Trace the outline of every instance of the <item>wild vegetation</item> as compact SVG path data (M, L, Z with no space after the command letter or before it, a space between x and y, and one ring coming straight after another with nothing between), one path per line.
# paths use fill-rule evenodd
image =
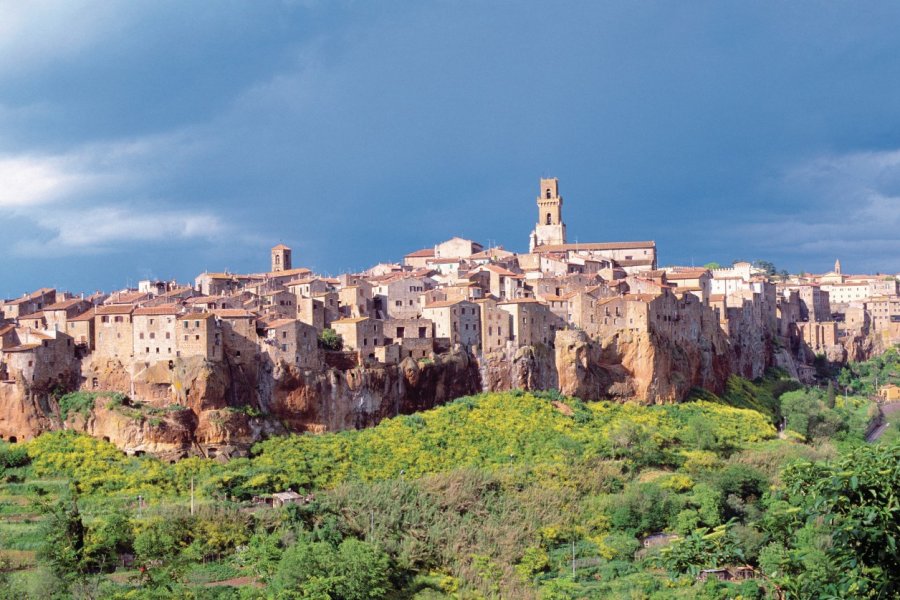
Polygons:
M838 393L850 385L803 389L777 372L755 382L732 378L722 398L698 392L690 403L660 406L584 402L552 393L495 393L463 398L432 411L390 419L368 430L274 438L255 446L250 457L225 463L191 457L171 465L149 457L129 457L103 441L63 431L46 434L24 445L0 444L0 546L5 567L0 574L0 597L33 598L413 599L540 598L766 598L779 589L789 598L892 598L899 594L897 490L900 485L900 447L896 442L867 445L862 439L874 405L866 396ZM853 390L866 391L863 372L895 377L896 361L856 367L848 376ZM301 502L276 508L258 501L262 497L289 489L301 493ZM751 579L725 582L703 570L752 566ZM81 410L83 401L74 399L69 410Z

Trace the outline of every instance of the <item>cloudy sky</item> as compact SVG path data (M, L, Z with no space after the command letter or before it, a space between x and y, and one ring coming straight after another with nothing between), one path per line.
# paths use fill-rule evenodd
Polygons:
M708 2L488 2L176 1L0 1L0 296L12 297L45 284L75 291L120 288L148 277L190 280L202 270L260 271L267 268L269 246L282 242L294 247L295 262L327 274L358 269L458 235L522 252L535 219L539 177L559 176L571 241L657 240L661 265L767 259L788 270L826 271L839 256L846 271L900 272L900 3Z

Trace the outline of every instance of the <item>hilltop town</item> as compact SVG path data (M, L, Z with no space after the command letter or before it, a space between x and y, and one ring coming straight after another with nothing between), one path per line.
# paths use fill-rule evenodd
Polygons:
M0 328L0 436L18 442L53 428L72 427L109 439L131 452L195 453L235 452L263 436L290 430L317 431L367 426L387 416L430 407L473 391L554 388L586 399L613 398L647 403L680 401L694 388L721 390L732 373L755 379L777 365L801 381L813 382L820 364L863 360L900 341L900 290L896 276L844 274L838 261L829 274L778 275L743 261L724 268L675 266L660 268L654 241L569 243L558 179L540 179L536 224L529 236L529 253L518 253L457 237L405 255L399 263L377 264L366 271L326 278L298 265L289 246L272 247L268 271L250 274L206 271L190 283L142 280L136 288L86 296L45 288L3 302ZM61 411L60 397L74 391L119 398L119 404L94 402L81 411Z

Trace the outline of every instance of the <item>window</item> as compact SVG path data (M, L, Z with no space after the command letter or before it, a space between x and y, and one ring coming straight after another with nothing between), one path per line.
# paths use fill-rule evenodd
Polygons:
M547 199L551 199L551 190L552 189L548 188L546 190L546 197Z
M200 336L199 335L195 335L195 340L198 341L200 340Z
M189 326L189 322L187 321L185 321L183 322L184 328L188 328Z
M152 331L149 335L150 339L155 339L155 333L153 332Z
M550 213L547 213L546 220L546 225L551 225L552 223L552 217Z
M154 319L149 319L149 324L152 325L154 324Z
M140 333L139 334L139 339L143 340L144 338L144 333L142 332Z
M166 332L165 337L166 339L170 339L170 333L168 332Z

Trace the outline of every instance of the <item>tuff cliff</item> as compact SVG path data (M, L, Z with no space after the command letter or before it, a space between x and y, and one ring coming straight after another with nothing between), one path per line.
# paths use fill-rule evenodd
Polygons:
M359 367L342 370L333 368L305 369L260 357L256 371L237 378L232 364L194 358L155 363L130 370L118 360L90 357L82 364L81 388L95 398L88 410L68 415L63 423L56 398L66 389L43 386L0 386L0 434L23 441L50 429L67 428L104 438L130 453L150 452L175 459L192 454L226 457L244 453L251 444L271 435L293 431L330 431L372 426L387 417L424 410L482 389L478 363L465 352L458 349L430 360L405 360L398 365ZM112 396L115 391L126 397Z

